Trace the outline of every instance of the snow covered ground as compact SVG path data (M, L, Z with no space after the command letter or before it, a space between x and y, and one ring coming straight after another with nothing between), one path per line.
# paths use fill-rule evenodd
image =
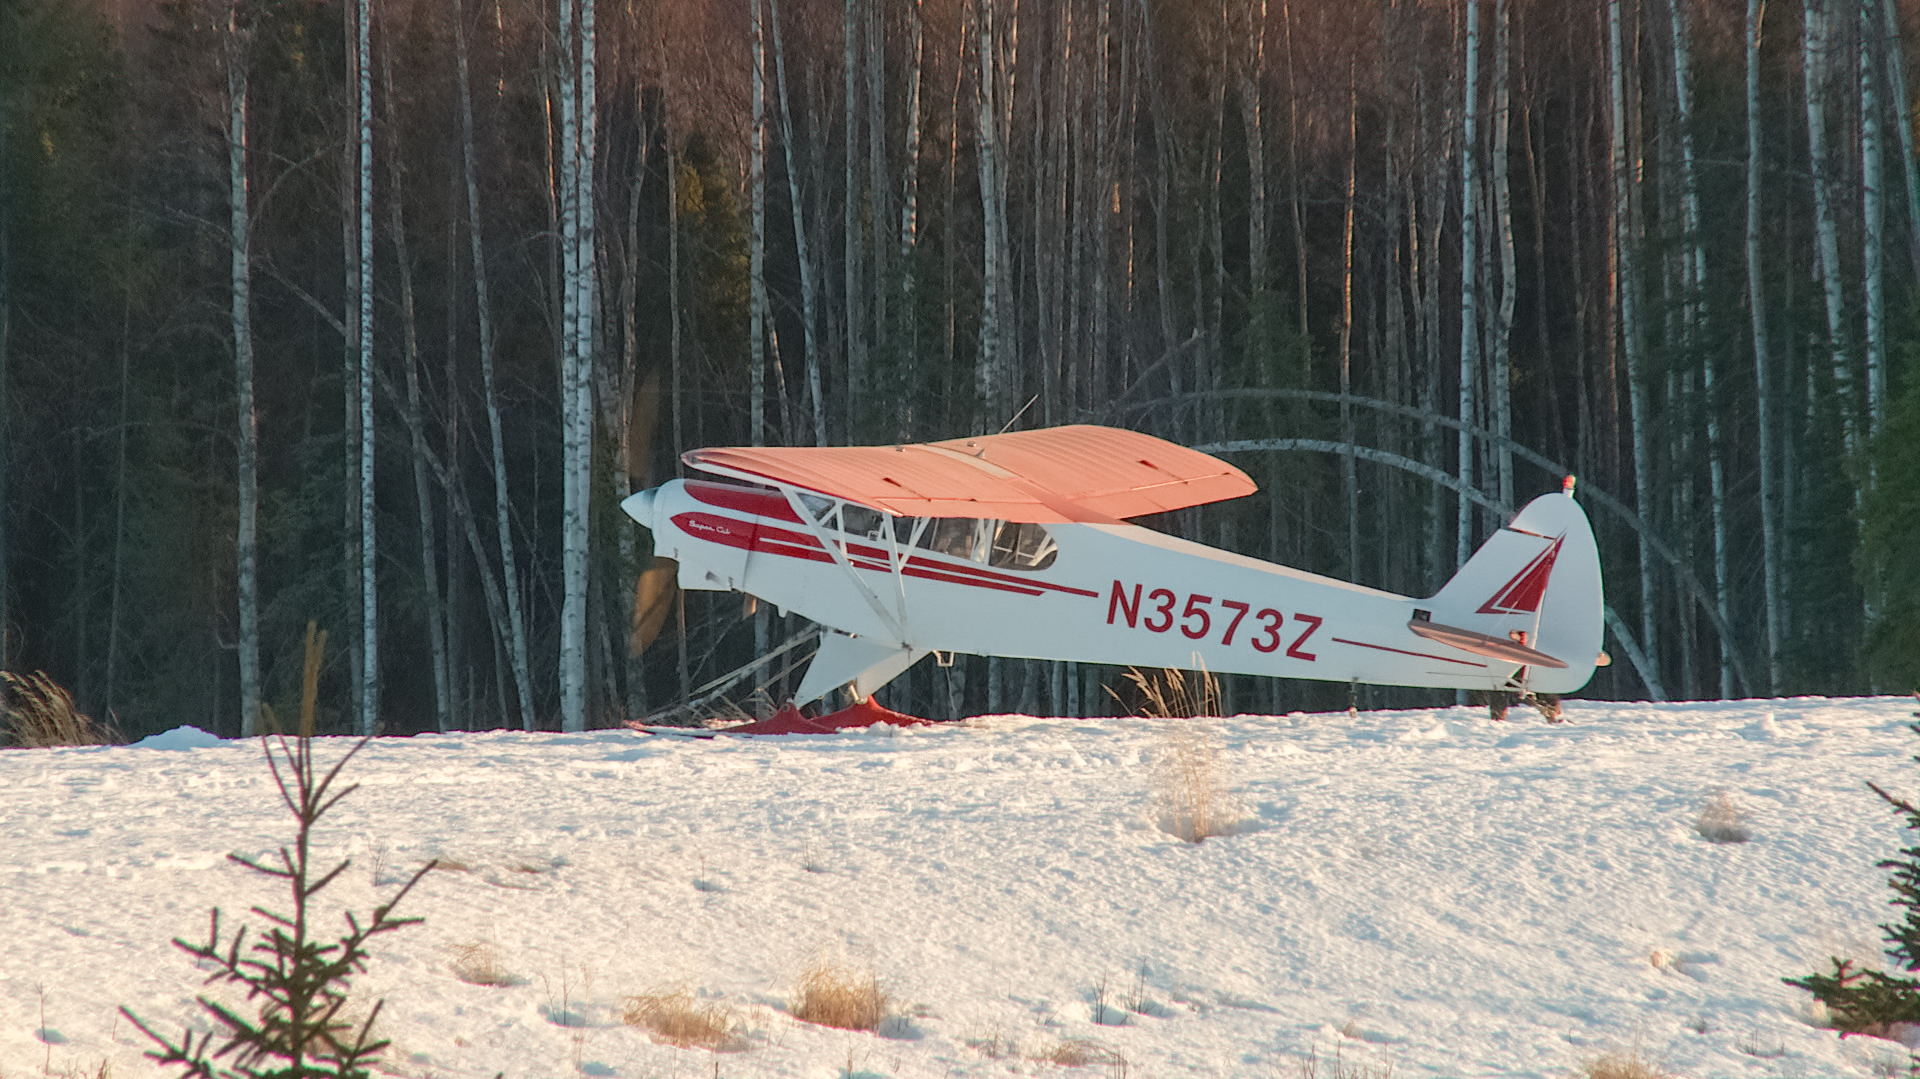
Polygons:
M364 912L428 857L465 867L429 875L402 909L426 922L380 940L355 998L385 998L392 1074L412 1076L881 1076L1120 1075L1115 1064L1072 1069L1031 1059L1070 1039L1093 1040L1126 1060L1125 1076L1300 1076L1306 1059L1392 1076L1564 1076L1605 1052L1635 1049L1681 1076L1868 1076L1905 1070L1899 1047L1816 1028L1805 995L1779 981L1820 967L1829 953L1879 957L1877 923L1890 918L1881 860L1909 838L1862 782L1920 791L1910 698L1659 705L1569 704L1567 725L1548 726L1524 709L1497 725L1477 709L1231 718L1216 725L1245 823L1239 834L1187 845L1156 827L1154 759L1166 743L1164 722L990 717L954 727L805 738L686 740L632 734L462 734L376 741L348 769L361 786L321 826L322 852L355 859L323 903ZM201 1021L192 1002L203 975L168 940L203 935L211 905L233 918L280 893L224 856L268 854L291 834L256 743L227 742L183 750L122 747L0 752L0 1077L156 1074L119 1004L171 1032ZM898 1010L880 1035L808 1026L786 1012L795 977L823 954L872 967ZM659 1045L618 1019L625 997L680 986L736 1008L749 1031L744 1051L722 1054ZM1694 830L1700 811L1720 789L1748 813L1751 842L1714 844ZM479 987L455 977L456 958L475 943L492 947L514 984Z

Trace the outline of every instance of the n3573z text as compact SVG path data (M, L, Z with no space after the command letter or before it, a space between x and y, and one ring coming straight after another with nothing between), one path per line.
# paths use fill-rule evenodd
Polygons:
M1181 594L1166 588L1144 589L1144 584L1134 583L1129 588L1116 579L1112 585L1106 622L1111 626L1123 619L1126 626L1163 634L1177 628L1186 638L1197 641L1209 638L1218 628L1220 645L1231 646L1241 639L1261 653L1273 653L1285 645L1285 656L1313 662L1318 656L1303 647L1325 621L1322 617L1298 612L1286 615L1272 606L1255 609L1251 602L1192 593ZM1290 617L1299 630L1288 643L1281 630ZM1242 631L1242 624L1251 615L1254 624Z

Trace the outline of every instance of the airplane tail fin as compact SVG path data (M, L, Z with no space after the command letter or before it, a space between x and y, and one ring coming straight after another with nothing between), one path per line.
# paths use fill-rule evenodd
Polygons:
M1490 537L1442 589L1421 605L1437 628L1465 630L1471 636L1510 641L1566 664L1563 670L1539 663L1529 667L1528 685L1537 692L1566 693L1583 686L1600 660L1603 627L1604 595L1598 552L1589 522L1569 490L1534 498L1508 525Z

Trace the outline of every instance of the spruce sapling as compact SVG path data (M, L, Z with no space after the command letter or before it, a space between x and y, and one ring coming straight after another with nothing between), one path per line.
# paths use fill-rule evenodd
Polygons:
M1889 1034L1892 1024L1920 1022L1920 979L1856 968L1853 961L1830 956L1831 971L1784 981L1809 991L1828 1008L1834 1026L1844 1033ZM1888 883L1894 894L1889 904L1906 909L1903 922L1882 925L1890 956L1904 972L1920 971L1920 844L1901 849L1899 858L1879 862L1876 867L1894 870ZM1920 808L1868 781L1869 789L1906 818L1908 830L1920 831ZM1909 726L1920 735L1920 722Z
M422 920L393 917L394 908L435 864L430 861L364 924L350 911L344 914L348 930L332 941L314 936L313 898L348 869L350 859L318 873L311 863L310 838L318 819L358 786L331 789L343 766L371 739L362 738L322 776L315 777L311 738L279 739L279 755L265 738L262 745L278 789L298 825L293 848L281 847L275 865L229 853L230 859L254 871L286 882L292 898L290 915L255 906L253 912L271 924L249 947L245 925L227 939L222 933L219 908L213 908L205 944L176 939L174 945L213 968L206 984L220 983L243 989L248 1002L264 997L254 1019L202 994L197 1002L224 1030L195 1035L188 1030L176 1044L123 1007L121 1012L160 1047L147 1055L165 1065L179 1065L190 1079L367 1079L369 1066L388 1043L372 1034L381 1007L378 1001L358 1028L342 1016L350 977L365 970L370 939Z

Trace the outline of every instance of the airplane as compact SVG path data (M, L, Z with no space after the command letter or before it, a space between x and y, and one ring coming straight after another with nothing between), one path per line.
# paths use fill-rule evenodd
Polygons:
M1430 598L1404 596L1237 554L1128 523L1129 519L1249 495L1258 488L1242 471L1215 457L1137 432L1101 426L1073 425L919 444L843 447L729 447L688 450L685 465L732 482L679 478L627 497L621 508L654 535L655 572L673 573L683 589L740 592L820 624L822 640L791 702L805 706L844 686L862 701L930 653L953 653L1491 692L1537 703L1580 689L1606 660L1602 646L1603 589L1598 552L1587 517L1573 497L1574 479L1528 503Z

